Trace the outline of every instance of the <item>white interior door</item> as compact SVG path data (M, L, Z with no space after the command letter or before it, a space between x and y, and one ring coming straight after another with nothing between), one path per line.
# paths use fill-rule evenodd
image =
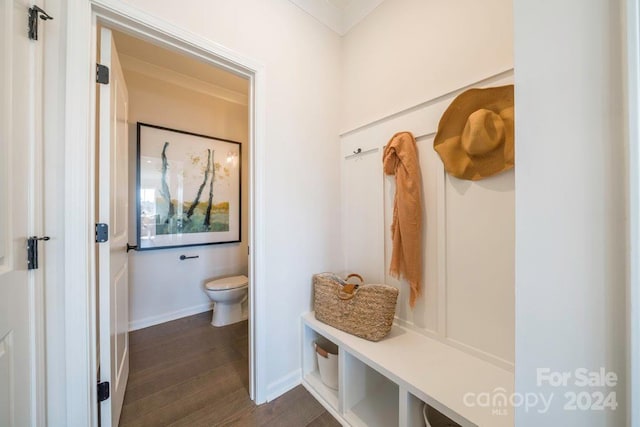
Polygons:
M0 5L0 426L35 426L38 422L36 398L38 392L36 370L36 332L38 327L35 308L37 301L36 286L39 270L27 270L26 238L40 231L36 227L36 208L41 206L37 201L41 191L35 180L39 173L35 163L36 156L40 154L39 134L41 100L35 78L41 76L37 69L41 64L41 42L29 40L27 33L27 20L30 4L24 0L1 0Z
M99 63L109 68L109 83L99 85L99 159L97 167L98 173L98 223L109 224L108 242L98 244L99 332L99 346L100 380L110 382L110 398L101 403L100 414L102 427L117 426L122 408L129 369L128 332L128 266L126 250L128 239L128 141L127 118L128 98L127 91L116 49L110 29L102 28L100 36Z

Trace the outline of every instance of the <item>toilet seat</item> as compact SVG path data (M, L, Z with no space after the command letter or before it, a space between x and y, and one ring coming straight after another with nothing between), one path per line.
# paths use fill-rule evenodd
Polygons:
M228 290L244 287L248 285L248 278L243 275L238 275L240 276L235 276L218 279L210 281L206 283L206 288L213 291Z

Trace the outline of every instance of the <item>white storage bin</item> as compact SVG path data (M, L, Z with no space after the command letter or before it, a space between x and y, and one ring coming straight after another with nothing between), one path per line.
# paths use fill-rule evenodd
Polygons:
M323 383L328 387L335 390L338 390L338 350L335 344L325 341L318 340L315 345L320 377Z

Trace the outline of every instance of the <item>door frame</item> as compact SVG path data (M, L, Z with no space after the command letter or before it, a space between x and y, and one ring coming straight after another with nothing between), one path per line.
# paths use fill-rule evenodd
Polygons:
M640 427L640 263L638 258L640 253L640 112L640 2L636 0L627 0L624 9L626 21L625 37L626 43L626 50L624 54L626 58L626 86L627 91L626 106L626 122L628 167L627 210L629 218L628 227L628 259L627 317L629 330L627 331L628 341L627 364L628 379L627 390L627 401L629 406L627 410L628 422L632 427Z
M65 212L65 232L64 260L66 281L65 286L65 306L66 404L67 425L97 426L96 269L94 233L95 213L95 161L96 145L95 128L96 98L95 77L97 23L128 33L136 37L193 57L248 78L250 83L249 118L249 145L251 154L249 168L249 248L249 377L251 398L258 404L266 402L266 366L265 324L264 263L264 160L266 151L265 106L266 70L262 63L148 14L119 0L68 0L66 12L65 129L65 206L82 207Z

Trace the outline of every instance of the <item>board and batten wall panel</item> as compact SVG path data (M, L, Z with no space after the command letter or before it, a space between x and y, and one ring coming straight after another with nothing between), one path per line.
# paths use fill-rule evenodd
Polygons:
M514 362L515 306L515 189L514 171L510 170L477 182L462 180L450 176L446 176L446 229L446 334L449 339L493 355L510 363Z
M380 205L383 190L381 169L381 149L375 148L363 154L348 157L343 163L343 179L346 184L343 193L343 211L346 213L343 218L344 249L346 266L358 266L353 272L360 274L370 282L382 283L384 279L383 257L383 229L377 225L384 221L384 212Z
M384 282L400 288L396 317L399 323L424 334L441 340L508 369L514 369L514 265L515 231L514 172L509 171L479 182L464 181L445 175L441 160L433 148L433 140L440 117L452 100L466 87L425 102L420 106L371 124L342 136L344 218L343 239L346 258L345 272L361 272L368 282ZM391 277L388 272L392 249L390 232L396 178L382 175L382 148L398 130L410 130L417 139L423 186L423 243L424 255L422 292L413 310L408 307L409 287L406 281ZM513 71L508 71L476 82L472 87L489 87L513 83ZM352 155L359 148L363 154Z
M208 310L212 305L204 290L206 281L217 277L247 273L248 263L247 253L248 213L248 151L245 143L248 137L248 107L197 92L129 70L124 70L129 93L130 193L130 243L136 243L136 123L141 122L242 142L242 178L241 242L215 245L133 252L129 254L130 266L129 281L130 331ZM198 259L179 261L180 254L199 255Z

